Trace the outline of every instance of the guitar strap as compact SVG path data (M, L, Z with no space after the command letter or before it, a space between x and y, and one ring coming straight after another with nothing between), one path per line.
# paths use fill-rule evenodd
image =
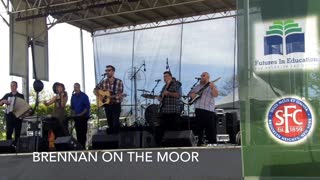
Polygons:
M167 88L164 88L161 94L161 96L163 96L163 92L166 91L168 91L171 86L173 83L173 81L171 81Z
M197 94L201 95L205 89L209 86L210 82L209 82L203 86L196 94Z
M112 94L113 95L117 94L116 93L116 89L117 81L116 77L114 81Z

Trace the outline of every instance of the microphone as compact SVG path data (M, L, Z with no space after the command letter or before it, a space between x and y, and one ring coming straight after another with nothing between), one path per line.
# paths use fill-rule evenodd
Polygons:
M197 77L194 78L197 80L201 80L201 78Z
M144 68L145 73L146 72L146 68L145 59L143 64Z
M166 70L168 70L169 69L168 58L166 60Z
M159 79L155 80L155 82L160 82L161 80L162 79Z
M106 76L106 73L102 74L100 75L102 76Z

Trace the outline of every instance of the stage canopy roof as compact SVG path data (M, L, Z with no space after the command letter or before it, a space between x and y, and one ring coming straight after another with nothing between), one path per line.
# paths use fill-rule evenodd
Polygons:
M170 20L215 13L221 13L236 10L236 0L10 0L13 8L9 13L17 14L15 20L20 21L37 18L46 17L50 14L56 20L48 24L67 23L91 32L102 30L139 25L143 24Z

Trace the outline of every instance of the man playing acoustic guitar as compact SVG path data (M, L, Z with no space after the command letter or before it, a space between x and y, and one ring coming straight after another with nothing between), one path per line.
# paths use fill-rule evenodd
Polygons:
M108 124L108 128L107 132L110 134L115 134L119 132L120 127L120 123L119 119L121 111L121 105L123 94L123 84L122 80L119 79L114 77L115 71L115 67L111 65L107 65L106 68L105 73L107 77L103 81L98 84L94 90L94 94L98 97L98 107L103 106L104 108L107 119Z

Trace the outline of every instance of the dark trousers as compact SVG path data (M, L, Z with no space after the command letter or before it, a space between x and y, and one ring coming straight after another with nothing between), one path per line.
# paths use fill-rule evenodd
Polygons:
M108 126L107 133L110 134L117 134L119 132L120 128L120 123L119 119L121 111L121 105L122 104L119 103L115 104L105 105L105 113L107 118Z
M78 142L83 146L84 149L86 146L87 134L88 118L86 117L78 117L76 118L75 119L75 128Z
M160 117L161 121L159 126L155 128L155 140L158 145L160 145L162 141L165 131L174 131L179 129L178 123L179 121L179 114L173 113L171 114L162 114Z
M17 141L20 137L22 122L22 120L15 117L16 116L12 113L10 113L5 115L6 121L6 138L7 140L12 139L13 130L15 133L15 141Z
M217 143L216 142L216 121L215 114L216 113L201 109L197 109L195 110L196 118L196 132L195 132L198 136L199 139L198 144L198 145L203 144L203 140L204 130L205 132L206 138L209 144Z

